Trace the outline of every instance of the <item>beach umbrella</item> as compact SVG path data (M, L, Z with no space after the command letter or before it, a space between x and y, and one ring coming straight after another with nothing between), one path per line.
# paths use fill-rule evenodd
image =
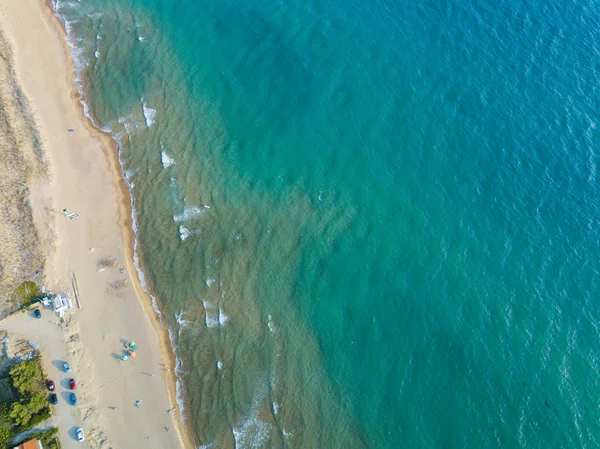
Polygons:
M132 350L136 350L137 348L138 347L134 344L135 345L131 345L130 347Z
M135 341L130 341L129 344L129 346L135 346L136 345Z
M135 351L131 351L130 354L131 357L135 357L136 356L136 352Z
M126 355L124 355L119 358L123 361L124 361L128 359L128 356Z

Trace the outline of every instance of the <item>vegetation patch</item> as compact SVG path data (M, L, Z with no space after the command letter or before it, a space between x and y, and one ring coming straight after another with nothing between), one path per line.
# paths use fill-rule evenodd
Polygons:
M0 404L0 447L7 447L10 438L44 421L50 417L51 411L45 386L44 378L38 359L17 363L10 368L6 379L10 387L14 400Z
M32 305L42 294L37 284L33 281L25 281L20 285L16 288L12 296L13 302L19 305L23 305L24 307L28 307Z
M39 431L35 432L27 437L26 441L30 439L36 439L41 441L45 449L61 449L61 444L59 438L59 429L55 427L43 431ZM16 445L20 444L24 441L20 441L13 443Z

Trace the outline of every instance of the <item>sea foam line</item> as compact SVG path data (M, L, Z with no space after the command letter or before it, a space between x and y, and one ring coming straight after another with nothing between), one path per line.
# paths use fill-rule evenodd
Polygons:
M73 68L72 72L74 76L73 82L77 89L79 96L79 101L83 108L84 116L89 119L96 128L104 132L109 133L113 131L109 128L103 128L96 122L92 116L88 105L84 98L83 81L81 75L89 62L83 55L83 50L76 45L77 40L72 29L71 24L64 15L60 13L62 1L56 0L52 0L53 11L55 16L63 25L65 29L65 40L70 50L70 56L73 63Z
M89 107L84 98L83 82L81 75L85 67L85 59L78 59L83 55L83 50L76 46L76 38L73 33L70 23L60 11L60 5L59 0L52 0L53 11L55 16L65 26L65 40L70 50L70 55L73 62L73 81L79 93L79 101L82 106L84 114L97 129L110 134L117 144L117 153L122 175L128 188L131 205L132 230L134 234L133 245L133 253L134 265L142 288L151 299L151 303L161 325L167 328L172 351L176 361L174 371L176 379L176 397L181 421L186 424L184 393L184 387L181 376L182 361L179 355L175 337L171 328L166 325L164 316L158 307L156 299L149 291L144 272L141 268L139 258L139 241L137 223L137 217L132 189L133 184L127 180L119 142L111 129L100 127L91 115Z

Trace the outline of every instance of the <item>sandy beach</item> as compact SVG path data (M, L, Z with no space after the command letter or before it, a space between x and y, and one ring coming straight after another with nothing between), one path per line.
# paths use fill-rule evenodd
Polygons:
M46 256L45 285L50 292L71 291L75 274L81 307L69 312L62 326L52 310L44 309L41 321L26 315L19 315L0 323L0 328L25 333L24 337L40 342L45 365L50 377L62 385L66 374L60 371L60 361L64 359L71 363L80 401L75 409L62 400L55 409L64 448L82 447L73 437L73 426L82 426L89 437L84 445L95 448L165 448L192 447L191 441L179 419L179 409L169 413L176 405L173 359L165 331L158 322L149 299L140 288L132 258L132 239L129 197L122 179L112 140L95 129L85 117L72 78L70 61L63 31L46 4L38 0L10 0L0 5L0 28L11 44L17 79L30 104L48 165L48 176L36 179L29 191L33 220L44 242L53 242L41 247ZM137 358L123 362L118 359L124 348L123 341L136 340L138 347ZM115 265L99 271L100 261L111 258ZM65 218L63 208L80 216L74 220ZM140 408L133 405L141 400Z

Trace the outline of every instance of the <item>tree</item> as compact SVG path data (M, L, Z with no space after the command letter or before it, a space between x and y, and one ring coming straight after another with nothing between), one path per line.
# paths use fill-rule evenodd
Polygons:
M7 422L11 421L10 413L11 409L11 403L7 402L0 405L0 421L3 421Z
M42 409L37 413L33 415L32 416L27 426L21 429L25 430L25 428L29 427L33 427L42 422L48 419L51 415L50 409L47 405L46 407Z
M37 361L32 360L30 361L25 361L12 366L9 371L9 375L13 388L22 393L32 389L37 382L41 381L42 377L40 369Z
M24 405L17 402L12 404L10 416L14 424L19 427L27 425L31 419L31 413L29 409Z
M47 406L47 401L46 394L41 391L36 391L32 392L25 393L22 403L27 407L31 414L35 414L43 408Z
M4 428L0 428L0 447L8 447L8 442L11 436L11 433L9 429Z

